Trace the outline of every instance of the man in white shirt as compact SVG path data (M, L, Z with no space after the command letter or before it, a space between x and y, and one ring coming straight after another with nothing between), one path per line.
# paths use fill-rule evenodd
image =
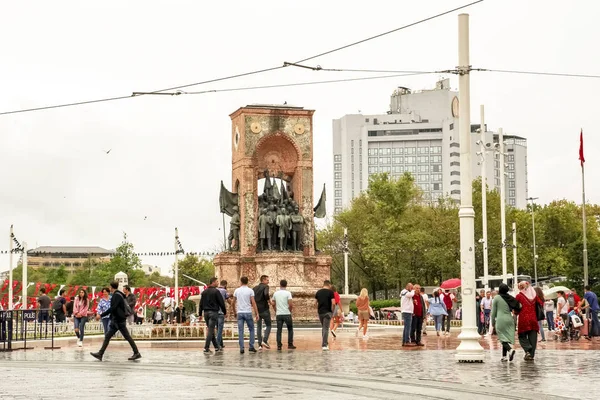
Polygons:
M491 292L487 291L485 297L481 299L480 304L481 311L483 312L484 316L484 325L489 334L491 333L490 324L490 319L492 307L492 303Z
M280 289L273 294L272 300L274 309L276 313L277 333L276 332L277 348L278 352L282 350L282 331L283 325L285 322L288 332L288 349L296 349L293 343L293 332L292 311L293 307L292 300L292 294L287 289L287 280L280 280Z
M248 325L250 335L249 342L249 352L254 353L258 352L254 349L255 337L254 321L252 312L254 312L258 319L258 312L254 297L254 291L247 286L248 282L248 277L240 277L241 286L234 291L233 300L233 306L234 314L237 318L240 350L240 354L244 354L244 322Z
M401 309L404 328L403 331L403 339L402 346L407 346L410 342L410 338L411 326L414 308L413 297L415 294L412 283L408 283L405 288L401 293Z

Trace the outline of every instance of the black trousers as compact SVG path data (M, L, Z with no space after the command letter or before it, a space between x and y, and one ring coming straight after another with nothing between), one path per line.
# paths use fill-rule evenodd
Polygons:
M421 343L422 325L423 321L423 317L421 316L414 316L414 314L412 318L411 331L411 342L414 343Z
M288 346L293 346L293 324L291 315L276 315L277 331L276 336L277 342L277 346L282 348L282 331L284 323L285 323L288 333Z
M100 354L104 354L109 344L111 339L117 332L121 332L125 340L127 340L133 350L134 354L139 353L138 349L127 328L126 321L121 321L117 322L113 320L110 323L108 332L106 332L103 344L99 352Z
M538 331L533 330L518 334L519 342L524 351L534 357L537 345L537 341Z
M508 356L507 355L511 350L511 348L510 343L506 342L502 342L502 356L504 357Z
M212 343L215 349L219 349L219 345L216 339L215 329L218 324L218 312L212 311L204 311L204 319L207 326L206 339L204 348L207 350L210 348L210 344Z

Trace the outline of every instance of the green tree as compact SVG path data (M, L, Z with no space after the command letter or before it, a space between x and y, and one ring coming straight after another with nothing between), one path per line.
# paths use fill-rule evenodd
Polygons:
M210 278L215 276L215 268L212 260L189 254L178 262L179 278L179 286L198 286L198 283L184 276L184 274L208 284Z

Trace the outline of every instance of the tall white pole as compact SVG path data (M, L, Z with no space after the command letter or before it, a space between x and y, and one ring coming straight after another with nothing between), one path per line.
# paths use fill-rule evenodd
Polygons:
M516 226L516 222L513 222L512 226L513 240L513 289L514 293L517 293L517 287L518 283L517 280L518 273L517 268L517 239Z
M178 228L175 228L175 238L174 242L175 254L174 275L175 287L175 306L176 308L179 304L179 297L178 270L178 252L179 248L178 245Z
M502 279L503 283L507 284L507 262L506 239L506 210L505 179L505 149L503 135L503 129L499 127L499 144L500 148L499 152L500 158L500 189L501 227L502 253Z
M537 257L538 259L537 252L536 244L535 227L535 206L533 198L532 201L532 228L533 242L534 264L534 272L535 286L538 286L537 265Z
M589 283L588 274L588 261L587 238L587 232L586 209L585 182L585 175L584 162L581 162L582 180L582 200L583 234L583 260L584 280L584 284L586 287ZM537 284L537 273L536 275L536 286Z
M28 302L27 299L28 277L28 268L27 251L28 247L26 242L24 242L23 245L22 271L22 302L21 300L22 305L22 309L26 310Z
M9 281L8 306L8 310L13 310L13 235L14 237L13 224L10 228L9 249Z
M484 105L480 105L481 129L481 147L482 151L481 172L482 210L483 249L484 279L483 283L486 291L486 293L489 287L489 275L488 252L487 218L487 176L486 159L485 132Z
M345 228L344 231L344 269L345 279L344 294L347 295L349 294L348 270L348 237L347 228Z
M483 348L479 343L480 336L477 331L475 294L476 284L474 253L475 244L474 235L474 218L475 214L472 203L471 134L470 123L470 78L469 45L469 14L460 14L458 18L459 22L458 37L459 108L460 158L461 164L460 168L461 176L461 202L459 214L460 234L460 249L462 302L462 326L459 337L460 342L455 356L458 362L483 362L484 356Z

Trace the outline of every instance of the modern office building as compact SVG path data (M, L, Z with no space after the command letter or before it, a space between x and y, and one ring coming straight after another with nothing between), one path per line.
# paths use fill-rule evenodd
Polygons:
M396 88L391 96L390 109L386 114L374 115L350 114L333 121L334 212L339 212L350 204L351 200L368 187L369 175L385 172L396 178L407 172L412 173L423 192L424 200L433 202L440 197L447 195L456 200L460 200L460 145L458 127L458 93L450 90L449 79L438 81L435 89L416 91L403 87ZM527 146L525 138L512 135L505 135L506 194L507 204L521 208L526 207L527 189ZM497 133L486 131L482 142L489 145L484 152L476 142L482 139L479 125L471 125L473 177L481 176L480 156L474 154L479 151L486 155L486 179L490 188L500 188L500 154L494 150L498 139Z

